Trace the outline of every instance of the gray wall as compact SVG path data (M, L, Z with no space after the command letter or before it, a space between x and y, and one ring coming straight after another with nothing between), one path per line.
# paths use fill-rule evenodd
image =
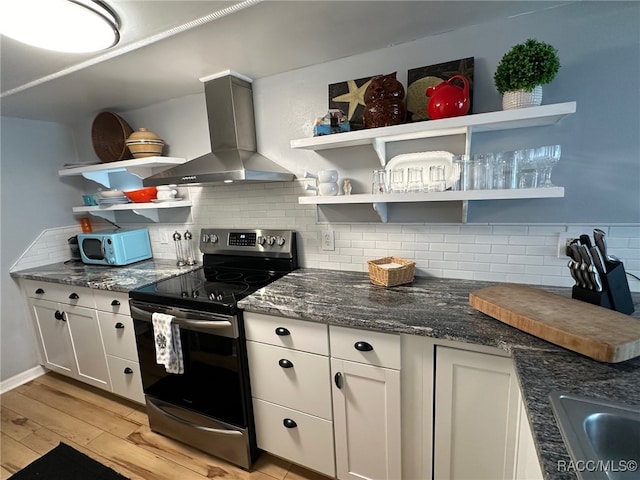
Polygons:
M71 212L72 205L77 204L77 186L59 181L58 171L64 163L77 161L72 131L69 127L54 123L2 117L1 129L0 200L1 227L0 232L1 305L0 366L0 379L4 380L35 366L37 361L30 324L18 284L9 276L9 270L30 243L41 233L43 229L77 223Z

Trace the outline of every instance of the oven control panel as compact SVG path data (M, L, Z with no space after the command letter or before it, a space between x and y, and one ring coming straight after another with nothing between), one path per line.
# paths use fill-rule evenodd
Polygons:
M211 228L202 228L200 238L200 249L203 254L241 254L261 256L275 256L279 257L289 255L295 252L295 232L288 230L268 230L264 229L248 230L235 230Z

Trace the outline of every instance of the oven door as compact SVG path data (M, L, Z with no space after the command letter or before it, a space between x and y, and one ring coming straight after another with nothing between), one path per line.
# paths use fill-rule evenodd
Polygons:
M250 393L244 341L239 337L236 317L145 303L131 300L131 314L133 318L140 368L145 395L159 400L165 404L190 410L236 427L247 428L250 420ZM164 365L156 363L156 357L152 319L153 312L173 315L178 326L183 355L184 374L167 373Z

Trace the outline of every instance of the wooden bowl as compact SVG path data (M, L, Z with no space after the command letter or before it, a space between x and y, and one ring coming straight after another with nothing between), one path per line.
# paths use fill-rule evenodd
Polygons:
M125 143L127 139L131 134L133 130L123 118L112 112L102 112L95 117L92 126L92 140L95 153L100 160L105 163L133 158Z

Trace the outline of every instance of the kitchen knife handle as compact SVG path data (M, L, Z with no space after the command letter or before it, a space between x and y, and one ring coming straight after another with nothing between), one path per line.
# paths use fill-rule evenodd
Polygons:
M592 257L594 261L594 265L601 277L602 276L606 275L606 269L604 260L600 250L597 246L592 246L591 251Z
M608 258L607 257L607 249L605 237L606 236L605 232L599 229L594 229L593 234L595 243L597 247L600 251L604 259Z
M592 244L590 238L587 234L583 234L579 236L579 237L581 244L586 246L586 247L590 249L592 246Z

